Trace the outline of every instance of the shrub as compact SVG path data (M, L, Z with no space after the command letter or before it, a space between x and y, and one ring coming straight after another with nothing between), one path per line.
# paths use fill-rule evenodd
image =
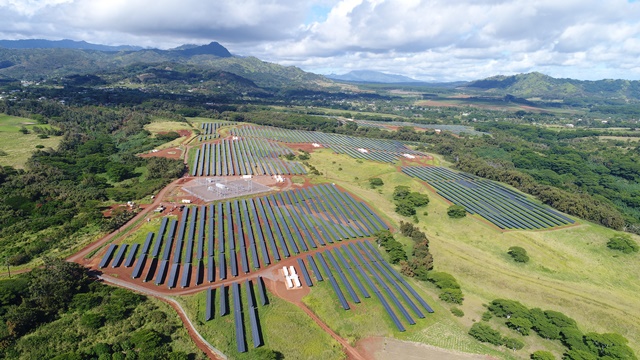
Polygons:
M483 323L476 323L472 325L469 331L469 335L482 342L487 342L497 346L502 345L503 341L502 337L500 333L489 326Z
M462 304L464 297L462 291L459 289L451 289L445 288L447 289L442 289L441 294L440 292L439 298L444 301L449 303Z
M453 315L457 317L463 317L464 315L464 313L460 308L456 307L452 307L450 310Z
M97 329L103 326L105 319L101 314L85 313L87 314L82 315L80 322L81 325L91 329Z
M515 246L509 248L508 253L513 259L514 261L522 263L526 263L530 260L525 249L521 247Z
M636 242L628 235L624 234L625 235L618 235L611 238L607 243L607 247L613 250L621 251L626 254L635 253L633 252L638 252L639 248Z
M417 213L416 212L415 208L412 203L407 200L401 200L396 202L396 206L395 211L399 214L406 217L413 216Z
M42 149L46 146L39 144L34 146L36 147L34 148L41 149Z
M531 360L556 360L555 356L550 352L546 351L536 351L530 355Z
M441 289L445 288L454 289L459 289L460 285L458 284L456 279L450 274L443 272L437 272L433 271L428 273L427 280L433 283L437 287Z
M371 187L373 188L384 185L384 182L379 178L371 178L369 181Z
M581 350L571 350L564 354L563 359L566 360L597 360L598 358L597 356L587 351Z
M510 318L506 323L507 326L511 329L518 332L522 335L525 336L529 335L531 327L533 326L531 322L527 319L523 318L519 318L515 317L516 318Z
M463 206L457 205L452 205L447 209L447 213L449 217L456 219L458 218L462 218L466 216L466 210Z
M519 350L523 348L524 347L524 343L518 339L506 337L503 340L503 345L509 349L514 350Z
M491 320L493 316L491 312L489 311L487 311L482 314L482 319L483 321L487 321Z
M495 316L507 318L509 317L530 318L530 311L525 306L520 303L516 301L503 299L496 299L489 305L489 309Z

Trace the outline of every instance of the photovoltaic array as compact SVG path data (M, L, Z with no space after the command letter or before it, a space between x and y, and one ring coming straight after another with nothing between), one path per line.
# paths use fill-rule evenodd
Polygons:
M237 123L229 122L214 122L210 123L203 123L201 126L202 131L202 135L198 137L198 141L205 141L219 138L221 136L217 132L217 130L224 126L233 125Z
M484 179L468 174L454 171L440 167L403 167L402 172L425 181L435 189L439 195L455 204L464 206L467 211L472 214L477 214L481 216L502 229L542 229L566 225L575 223L572 219L549 207L533 202L524 195L501 184L490 180Z
M308 273L306 265L312 269L317 281L328 280L338 299L340 306L345 310L351 310L351 304L361 304L361 298L370 298L372 294L377 298L396 327L400 331L406 331L405 324L414 325L416 323L413 317L425 318L424 312L433 313L432 309L401 275L386 262L368 241L345 243L338 247L318 252L313 255L307 255L306 263L301 259L297 259L305 277L309 277L308 282L313 281Z
M302 143L317 144L321 146L330 148L337 153L346 154L352 157L384 162L395 162L398 158L404 154L408 154L416 156L424 156L425 154L412 150L407 147L401 141L378 139L372 139L356 137L338 134L333 134L299 130L292 130L269 127L249 126L244 126L232 130L232 134L242 137L260 138L267 139L289 143Z
M133 266L132 277L150 281L155 279L155 284L175 288L179 281L182 288L201 284L205 281L213 282L249 273L285 258L347 239L369 237L378 231L389 228L368 205L355 199L349 194L332 185L324 184L248 199L237 199L204 206L188 206L183 209L180 220L163 217L158 232L149 232L142 247L137 262L132 261L140 244L134 244L128 251L123 244L116 254L116 245L110 246L99 266L106 267L115 253L118 260L126 256L125 267ZM120 267L119 261L114 261L113 266Z
M251 139L223 140L213 144L205 143L196 152L191 172L193 176L261 175L284 175L305 174L307 170L298 162L281 160L279 156L294 154L290 149L277 143L249 138Z

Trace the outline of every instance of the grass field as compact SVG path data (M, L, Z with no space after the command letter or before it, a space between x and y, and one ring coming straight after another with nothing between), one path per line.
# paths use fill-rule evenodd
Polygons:
M577 226L549 231L520 231L502 232L474 217L452 220L446 214L448 203L430 191L431 202L426 208L428 216L423 215L423 209L418 211L419 225L430 239L430 247L434 256L436 270L452 273L461 282L466 299L462 309L466 315L460 320L452 318L454 322L469 327L486 310L483 305L498 297L517 300L528 306L560 311L575 319L583 331L617 332L627 337L636 353L640 353L640 299L637 295L640 291L640 281L637 276L640 270L640 256L617 254L606 248L605 244L617 231L584 222ZM391 195L396 185L406 185L415 190L427 192L427 188L420 182L395 171L392 165L367 162L358 163L354 160L323 150L312 155L311 163L324 173L325 177L315 177L314 182L330 181L342 186L365 200L396 226L400 220L409 221L395 213ZM515 245L525 247L532 260L526 264L515 264L507 254L508 248ZM533 335L524 339L528 346L517 354L526 357L525 350L552 347L549 343ZM386 183L379 191L370 189L364 179L372 176L380 177ZM435 345L465 351L453 342L445 342ZM420 336L413 339L422 341ZM505 329L502 334L510 334Z
M278 351L287 359L297 360L316 359L320 360L345 359L339 343L323 330L299 308L269 293L269 304L265 306L258 305L258 314L260 326L262 330L265 347ZM247 311L247 289L243 281L241 293L248 353L238 353L236 347L233 311L233 299L229 290L229 315L219 317L219 302L220 290L215 291L215 318L205 323L204 318L206 302L206 290L195 295L178 298L203 337L214 346L232 359L255 359L255 350L252 345L249 318ZM254 284L256 291L258 287Z
M36 145L41 145L45 148L51 148L56 149L62 137L58 136L52 136L46 139L41 139L32 131L33 127L37 126L45 128L50 126L48 125L36 124L34 120L0 114L0 166L12 166L16 168L24 168L26 162L36 149ZM29 130L29 134L22 134L19 130L23 126Z

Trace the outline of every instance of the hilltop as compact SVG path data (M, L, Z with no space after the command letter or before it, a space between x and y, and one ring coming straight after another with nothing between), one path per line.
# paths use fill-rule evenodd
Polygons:
M587 97L624 99L631 98L636 99L640 98L640 81L620 80L613 80L609 79L593 81L584 81L572 79L559 79L537 72L508 76L500 75L470 82L465 88L469 89L495 93L507 93L515 96L528 98L535 97L548 99L579 98Z

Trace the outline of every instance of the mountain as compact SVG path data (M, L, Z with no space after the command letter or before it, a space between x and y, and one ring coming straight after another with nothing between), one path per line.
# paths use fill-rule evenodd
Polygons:
M635 99L640 99L640 81L618 80L610 80L584 81L572 79L562 79L554 78L538 72L506 76L500 75L470 82L465 88L500 94L510 94L518 97L527 98L537 97L547 99L558 99L591 97L600 98Z
M354 82L381 83L403 83L420 82L420 81L401 75L382 73L382 72L367 70L354 70L342 75L332 74L325 76L331 79L336 80Z
M94 44L83 41L77 41L65 39L61 40L28 39L27 39L22 40L0 40L0 47L11 49L49 49L53 48L76 49L106 51L130 51L141 50L143 47L125 45L119 46L113 46Z
M287 67L262 61L253 57L235 57L223 46L216 42L201 46L185 45L171 50L147 49L124 51L101 51L82 49L56 48L38 48L20 49L0 48L0 79L11 78L21 80L35 80L64 77L72 75L82 75L113 71L128 66L139 64L181 64L222 71L240 76L254 82L257 86L270 88L291 86L300 87L313 87L320 83L328 83L327 79L322 76L305 72L295 67Z

